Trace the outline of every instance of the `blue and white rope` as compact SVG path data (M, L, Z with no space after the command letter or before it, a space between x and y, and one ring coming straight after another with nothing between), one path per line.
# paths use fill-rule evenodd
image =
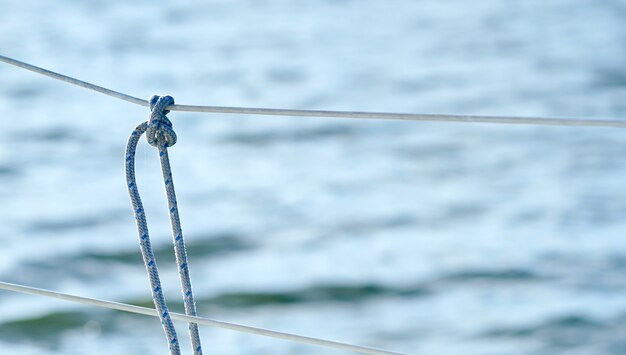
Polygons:
M184 301L185 313L191 316L197 316L195 302L194 302L186 252L180 221L167 149L176 143L176 135L172 128L172 124L166 116L169 111L164 108L175 103L171 96L160 97L154 94L149 101L151 110L149 121L141 123L132 133L129 139L126 150L126 177L129 194L136 218L140 241L141 252L149 275L153 299L169 344L170 354L174 355L180 354L180 348L175 329L168 310L161 286L157 267L150 241L145 213L137 187L135 173L135 158L136 148L140 137L144 133L149 144L158 148L165 185L176 256L181 282ZM202 353L198 327L197 323L189 323L189 330L194 354L201 355Z

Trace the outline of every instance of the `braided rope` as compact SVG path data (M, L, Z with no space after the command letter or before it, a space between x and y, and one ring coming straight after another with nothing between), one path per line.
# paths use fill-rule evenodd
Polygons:
M151 115L148 122L141 123L132 133L129 139L126 150L126 177L129 194L134 211L140 238L140 246L145 265L147 269L152 290L153 299L169 344L170 354L179 355L180 349L175 329L168 310L161 286L156 262L150 242L145 214L137 187L135 173L135 158L136 148L140 137L144 133L149 144L158 148L166 191L175 249L175 253L180 276L184 301L185 313L191 316L197 316L192 290L186 253L173 183L167 148L175 144L177 139L171 123L165 115L170 112L164 108L175 103L171 96L160 97L155 95L150 100ZM202 354L198 327L197 323L189 323L189 328L194 354L198 355Z

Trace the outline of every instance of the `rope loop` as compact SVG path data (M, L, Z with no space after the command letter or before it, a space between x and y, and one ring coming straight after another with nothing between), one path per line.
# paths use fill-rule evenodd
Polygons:
M137 224L141 251L148 274L155 306L168 341L171 355L180 355L180 348L175 328L170 315L162 289L156 261L150 240L146 216L136 183L135 166L135 159L137 144L142 134L146 133L148 143L157 147L164 181L174 244L174 249L181 282L185 313L190 316L197 316L196 308L193 296L186 250L178 210L177 202L167 148L176 143L176 135L172 128L172 124L166 116L169 111L165 108L174 103L174 99L170 96L162 96L153 95L149 101L151 110L150 118L136 127L129 138L126 150L125 166L127 185ZM194 355L202 355L198 324L189 322L188 326Z
M171 111L164 109L167 107L174 104L174 100L170 95L164 96L153 95L149 101L151 112L146 133L146 138L149 144L155 147L172 147L177 141L177 136L173 129L171 121L165 116Z

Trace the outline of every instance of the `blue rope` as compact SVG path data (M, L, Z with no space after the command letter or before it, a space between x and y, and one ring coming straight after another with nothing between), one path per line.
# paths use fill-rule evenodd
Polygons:
M193 297L187 258L180 221L167 149L176 143L177 138L170 121L165 115L170 112L164 108L175 103L171 96L160 97L154 94L149 101L151 110L149 121L139 124L132 133L129 139L126 150L126 177L129 194L134 211L140 238L140 245L142 254L148 273L152 290L153 299L169 344L170 354L179 355L180 349L175 329L168 310L161 286L156 262L150 242L145 214L137 187L135 173L135 158L136 148L140 137L145 132L148 143L158 148L165 185L176 256L181 282L184 301L185 313L192 316L196 316L196 309ZM197 323L189 323L189 328L194 354L198 355L202 354L198 327Z

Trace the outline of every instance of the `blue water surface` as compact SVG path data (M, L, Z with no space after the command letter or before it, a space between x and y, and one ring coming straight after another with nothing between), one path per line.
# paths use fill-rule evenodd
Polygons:
M271 117L171 112L170 117L180 140L170 151L199 313L207 317L416 354L469 354L483 355L559 354L626 354L626 133L620 129ZM5 1L0 1L0 53L139 97L169 93L181 104L435 113L626 118L626 2L619 0L438 1L278 0L220 1ZM151 299L123 175L123 148L132 129L148 117L148 109L71 86L2 64L0 68L0 280L150 307ZM156 319L0 291L0 353L23 354L166 354L165 338ZM167 296L172 310L183 310L156 150L141 142L137 159L138 179ZM207 354L328 354L330 350L222 330L201 328ZM177 324L186 354L190 352L183 324Z

